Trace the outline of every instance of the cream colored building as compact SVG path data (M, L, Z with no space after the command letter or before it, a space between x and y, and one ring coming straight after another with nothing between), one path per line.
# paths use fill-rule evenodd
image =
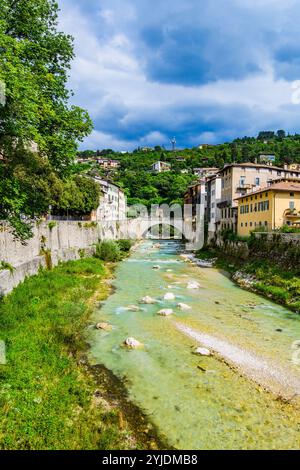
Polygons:
M275 180L293 178L300 180L300 171L292 169L273 166L271 164L267 165L252 163L235 164L225 165L223 169L219 172L221 179L221 201L217 204L220 211L220 222L218 226L218 231L229 230L237 231L237 198L244 196L249 192L258 191L267 186Z
M249 236L251 232L255 230L270 231L277 229L285 225L299 227L300 229L300 181L285 181L275 182L268 187L264 188L241 197L237 199L238 208L237 232L239 236Z
M99 206L95 212L93 216L93 220L102 221L115 221L124 220L126 217L126 198L124 193L122 189L116 184L98 177L93 177L94 181L100 185L101 190L101 194Z

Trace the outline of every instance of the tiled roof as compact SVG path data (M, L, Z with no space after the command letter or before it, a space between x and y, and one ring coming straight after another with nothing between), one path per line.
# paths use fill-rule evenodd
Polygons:
M253 168L263 168L276 170L284 172L293 173L300 173L300 171L291 169L286 169L282 167L279 167L271 165L255 163L249 163L234 163L225 165L220 171L221 172L231 167Z
M300 182L288 181L280 181L280 182L272 184L259 190L251 192L237 198L236 199L236 200L247 197L264 192L272 190L273 191L277 191L282 192L280 191L291 192L300 192Z

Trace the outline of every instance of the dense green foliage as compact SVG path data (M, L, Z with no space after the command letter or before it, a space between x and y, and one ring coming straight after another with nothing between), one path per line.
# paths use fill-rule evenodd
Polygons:
M110 262L115 262L119 261L126 256L129 252L133 244L131 240L126 240L112 241L106 240L108 241L100 241L96 246L96 252L95 256L99 259L103 261Z
M26 239L30 234L30 225L25 223L24 217L29 220L48 211L49 204L59 205L59 197L63 191L64 180L70 175L77 148L77 143L89 133L92 127L88 114L83 110L68 103L70 93L67 88L68 72L73 55L73 45L71 37L62 33L57 30L57 22L58 6L54 0L0 0L0 82L5 84L5 101L0 106L0 152L4 159L0 160L0 219L9 220L18 236Z
M84 259L60 265L53 270L28 279L14 290L12 294L2 300L0 304L0 322L1 338L6 344L7 365L0 365L0 449L94 449L131 448L134 442L126 426L121 431L119 423L119 410L113 408L109 410L100 403L95 402L94 392L99 387L80 361L85 342L82 333L92 309L89 299L102 300L108 295L108 286L105 280L106 274L102 262L96 259Z

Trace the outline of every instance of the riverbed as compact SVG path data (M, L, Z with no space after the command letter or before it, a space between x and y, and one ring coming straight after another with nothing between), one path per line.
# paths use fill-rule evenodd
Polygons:
M175 241L163 242L158 249L153 241L146 241L126 260L117 267L114 283L114 292L94 314L93 322L109 322L113 327L110 332L90 328L88 333L91 347L90 359L93 364L103 364L125 383L130 400L140 407L170 446L180 449L298 449L300 444L300 366L292 361L295 341L300 340L300 318L296 314L261 297L239 288L226 276L214 268L199 268L184 261L180 256L181 244ZM132 336L143 344L143 348L130 351L123 347L123 341ZM139 304L140 299L147 295L158 300L154 305ZM205 347L211 351L211 356L201 356L194 354L197 347ZM157 312L164 308L173 309L174 314L168 317L160 317ZM188 310L180 310L177 303L184 303L192 308ZM164 300L165 293L174 293L175 300ZM131 311L127 309L129 305L139 306L141 311ZM191 283L198 284L198 289L188 289Z

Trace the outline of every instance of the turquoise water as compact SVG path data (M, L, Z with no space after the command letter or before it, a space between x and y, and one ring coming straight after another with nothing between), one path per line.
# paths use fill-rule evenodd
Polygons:
M278 394L288 397L296 396L300 385L300 367L292 363L292 343L300 338L300 318L295 314L260 297L242 290L236 286L225 276L215 269L199 268L185 262L179 256L180 245L175 242L163 242L160 249L155 248L152 241L147 241L134 252L131 257L118 266L114 283L115 291L94 315L94 322L106 321L114 327L111 332L105 332L90 328L89 335L91 347L90 358L93 364L103 364L125 382L130 399L140 407L171 445L179 449L295 449L300 447L300 412L296 397L291 405L278 400ZM143 310L139 312L127 311L126 307L131 304L138 305L140 299L147 295L156 298L159 303L152 305L140 305ZM128 351L122 344L127 337L134 337L145 346L141 349ZM208 347L215 352L212 357L200 357L194 354L195 347L203 346ZM174 308L174 316L161 317L156 314L162 308ZM201 287L195 291L187 289L188 281L197 281ZM202 335L207 344L187 335L187 328L193 333ZM182 311L177 308L178 301L192 306L191 310ZM162 298L169 291L176 295L175 301L166 301ZM154 270L153 265L160 265L160 270Z

